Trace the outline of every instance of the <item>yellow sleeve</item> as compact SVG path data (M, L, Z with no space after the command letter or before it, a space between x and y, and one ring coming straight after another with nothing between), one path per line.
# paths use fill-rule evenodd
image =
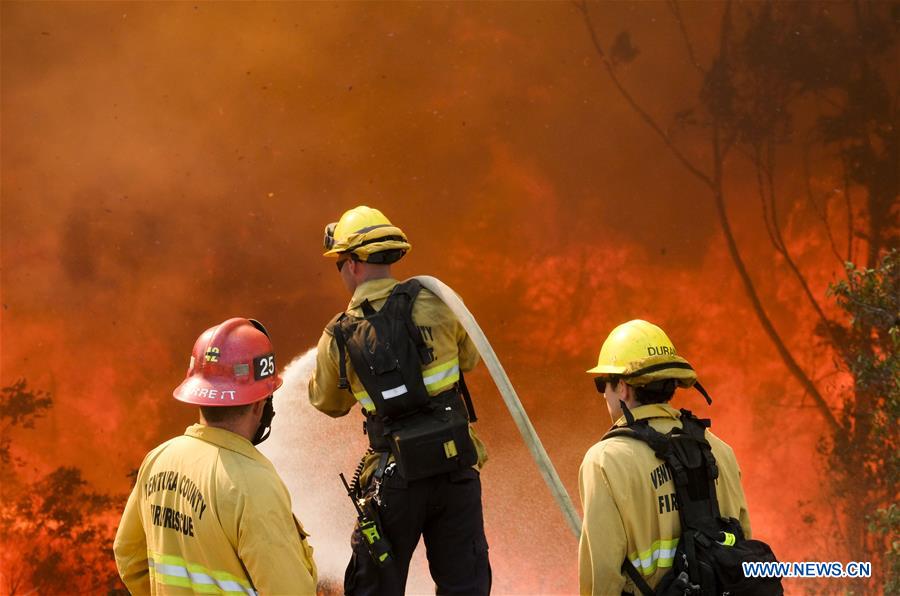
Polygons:
M308 390L310 403L317 409L333 417L340 417L346 415L355 404L356 400L348 390L338 388L339 372L337 346L332 334L326 329L321 336L317 346L316 367L309 381ZM350 367L348 355L347 365L348 371Z
M264 474L250 473L247 479L253 492L242 499L243 503L238 528L238 555L246 569L257 592L261 594L316 594L317 570L312 555L312 549L307 543L301 527L291 511L289 494L283 484L273 471Z
M738 489L739 493L738 500L740 507L739 521L746 539L752 539L750 520L748 507L745 494L742 485L740 468L738 466Z
M751 528L748 507L742 483L742 476L739 464L732 448L710 431L706 431L708 440L713 448L713 453L718 463L720 475L716 482L716 488L720 509L723 516L736 518L741 526L746 539L751 539Z
M460 370L464 372L472 370L479 363L480 356L474 344L452 310L439 298L427 289L423 289L413 306L412 316L416 325L429 327L431 335L426 335L425 340L435 351L436 362L443 362L450 358L458 358Z
M584 517L579 545L579 576L580 594L585 595L620 595L625 585L625 579L620 569L626 556L627 539L620 515L601 464L592 456L594 450L590 450L586 455L579 472L579 491L584 512Z
M459 354L460 369L465 372L472 370L479 363L480 356L474 343L469 336L460 323L457 320L456 325L458 329L457 334L457 339Z
M455 329L455 333L458 352L460 370L466 372L470 371L477 365L480 360L480 355L474 343L464 328L450 308L441 302L441 305L446 312L446 317L451 321Z
M138 480L129 497L118 528L114 542L114 554L117 568L120 576L131 594L150 594L150 586L146 538L140 514L140 483Z

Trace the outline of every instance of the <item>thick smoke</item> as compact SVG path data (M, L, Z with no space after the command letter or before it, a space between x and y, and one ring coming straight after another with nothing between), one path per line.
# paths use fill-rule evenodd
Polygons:
M2 385L24 376L30 386L53 393L55 407L34 431L18 434L14 449L29 460L34 477L58 465L79 465L92 486L122 493L145 452L194 421L196 411L170 398L187 367L191 346L201 330L234 316L254 317L267 324L281 362L302 353L285 371L288 382L278 395L273 439L265 446L292 490L298 516L309 529L324 576L342 576L353 512L336 475L351 472L364 448L358 413L335 421L311 409L304 394L312 343L348 298L331 264L320 257L322 228L356 203L376 205L407 232L415 249L396 267L400 279L420 272L441 278L464 296L495 348L571 494L575 494L579 460L610 423L587 374L609 329L637 316L663 325L714 396L711 410L687 394L677 402L714 419L714 431L733 445L742 466L755 531L785 560L842 558L842 546L828 540L832 515L815 446L825 428L759 328L721 241L707 193L689 179L601 76L580 16L569 3L274 3L2 3L2 9L2 272ZM559 515L482 366L469 378L490 458L482 476L496 593L570 593L576 589L576 543ZM756 284L772 305L772 318L806 368L834 394L846 386L827 351L814 340L815 320L797 304L790 274L771 251L750 179L734 179L729 210ZM680 34L655 3L603 3L602 34L610 38L624 28L643 40L641 59L649 70L623 68L623 75L652 109L667 113L687 102L692 65L670 59L682 46ZM801 192L786 195L782 206L796 256L818 297L841 264L831 257ZM685 5L685 14L697 25L697 53L710 43L716 15L705 4ZM431 589L419 560L414 587ZM782 491L785 467L790 468L791 495ZM824 189L840 181L817 180Z

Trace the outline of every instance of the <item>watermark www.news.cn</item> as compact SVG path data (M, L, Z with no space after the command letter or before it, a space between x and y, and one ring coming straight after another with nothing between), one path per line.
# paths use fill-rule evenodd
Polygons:
M845 564L838 562L742 562L744 576L748 578L778 577L787 578L871 578L871 562L849 562Z

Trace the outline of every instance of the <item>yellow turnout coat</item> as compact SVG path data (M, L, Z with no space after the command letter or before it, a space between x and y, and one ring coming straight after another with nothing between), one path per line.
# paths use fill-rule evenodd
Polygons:
M116 563L124 583L132 594L315 594L317 581L317 570L303 528L292 513L290 495L271 463L246 438L222 429L194 424L183 435L167 441L150 452L141 465L135 486L128 500L114 543Z
M620 570L626 555L651 587L655 587L671 567L681 530L679 515L675 505L674 483L665 466L645 443L631 437L614 437L595 444L585 455L579 474L579 489L584 511L584 518L579 547L579 574L581 594L613 595L618 596L624 591L636 594L641 593ZM746 538L750 538L750 522L738 464L731 447L707 430L706 435L719 469L716 490L721 515L739 519ZM636 420L648 419L650 426L663 434L676 426L680 427L680 411L666 404L650 404L631 409ZM616 421L615 426L626 426L623 417Z

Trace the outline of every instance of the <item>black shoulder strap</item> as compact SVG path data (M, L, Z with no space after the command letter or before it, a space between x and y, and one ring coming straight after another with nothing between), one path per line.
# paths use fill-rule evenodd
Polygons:
M709 470L710 480L714 481L719 476L719 472L717 464L705 435L705 431L712 425L710 419L700 419L693 415L692 412L686 409L681 409L682 417L681 416L684 431L694 437L697 442L701 445L701 452ZM714 485L712 495L715 500Z
M650 426L647 420L638 420L632 422L630 425L622 427L614 427L607 432L600 440L604 440L615 437L622 436L637 439L647 444L654 452L658 458L666 461L665 455L669 450L669 441L666 435L661 434Z
M682 436L687 435L690 439L677 441L675 445L679 461L685 462L689 476L683 490L688 494L677 496L684 505L680 509L683 525L704 531L713 536L718 534L718 526L714 522L720 515L715 482L720 473L710 445L705 436L705 430L711 425L708 419L698 419L689 410L682 410ZM676 492L680 489L676 483Z
M369 317L375 314L376 311L367 298L362 301L360 307L365 317Z
M655 592L653 590L627 557L623 560L622 570L632 581L639 590L643 596L654 596Z
M459 379L458 386L463 398L468 415L469 422L473 423L477 421L477 417L472 399L465 382L463 371L459 370Z
M635 422L635 418L630 410L623 400L619 400L619 404L623 412L627 425L631 425Z
M346 339L342 328L342 324L345 318L345 313L340 313L329 325L337 345L339 356L339 370L338 389L349 389L350 387L346 373Z
M422 365L428 364L434 360L433 350L427 346L421 331L415 324L412 317L413 305L423 286L417 279L411 279L395 285L383 308L387 313L399 317L403 322L407 329L408 334L415 344Z

